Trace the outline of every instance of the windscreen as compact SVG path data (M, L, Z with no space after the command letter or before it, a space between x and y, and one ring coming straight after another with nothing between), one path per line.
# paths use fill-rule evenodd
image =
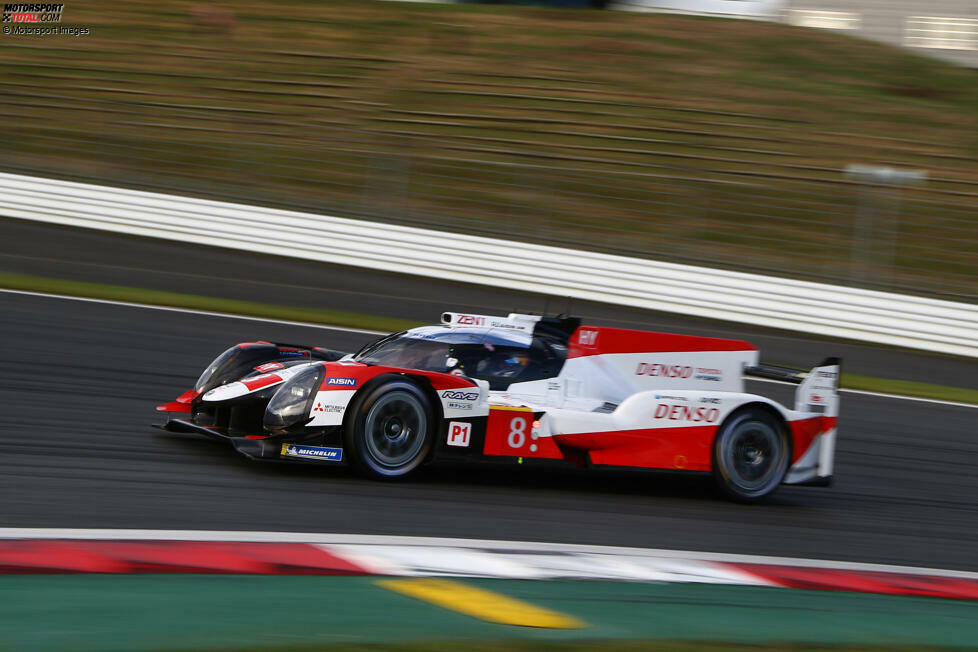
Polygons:
M361 351L355 359L366 364L458 374L489 381L492 389L503 389L513 382L523 382L556 375L563 361L563 356L525 333L514 333L500 329L484 330L466 330L425 327L406 332L379 342Z
M451 356L451 345L445 342L414 338L407 335L397 339L389 340L358 355L355 360L366 364L442 372L449 371L448 360Z

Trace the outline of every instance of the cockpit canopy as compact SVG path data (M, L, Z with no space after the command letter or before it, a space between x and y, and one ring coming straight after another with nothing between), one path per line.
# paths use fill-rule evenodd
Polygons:
M461 375L488 381L492 390L504 390L512 384L554 377L558 374L567 356L567 344L559 339L545 334L534 334L501 328L452 328L441 326L427 326L397 333L365 347L353 359L362 363Z

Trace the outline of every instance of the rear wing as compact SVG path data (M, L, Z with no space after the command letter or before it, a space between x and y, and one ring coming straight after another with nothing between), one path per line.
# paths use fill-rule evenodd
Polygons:
M753 366L745 367L743 375L747 376L775 380L797 384L801 384L807 375L807 372L791 368L764 364L760 364Z
M819 413L829 417L837 417L839 408L838 388L841 365L841 358L829 357L808 372L781 366L763 364L744 368L744 376L782 381L799 385L795 395L795 410L799 411Z

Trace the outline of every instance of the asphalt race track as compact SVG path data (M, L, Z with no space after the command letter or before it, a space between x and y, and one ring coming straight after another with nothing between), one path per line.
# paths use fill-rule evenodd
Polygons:
M372 336L350 332L18 294L0 293L2 356L0 446L0 524L4 527L69 527L300 531L415 535L567 542L793 556L978 570L978 438L978 409L850 394L843 395L835 486L829 489L784 487L765 505L743 506L716 499L707 477L619 471L546 470L516 465L432 469L406 484L365 481L338 467L252 463L213 441L152 431L155 405L187 389L210 358L234 342L260 338L352 349ZM782 385L756 384L753 390L784 392Z

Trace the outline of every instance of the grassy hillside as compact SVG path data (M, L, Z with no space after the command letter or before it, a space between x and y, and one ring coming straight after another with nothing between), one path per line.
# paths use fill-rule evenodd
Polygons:
M0 99L6 122L0 153L2 169L501 235L673 260L975 299L978 252L978 73L839 34L767 23L655 14L353 1L260 3L96 2L67 5L63 23L91 28L89 36L0 36ZM926 170L927 183L900 191L867 187L844 176L850 162Z

